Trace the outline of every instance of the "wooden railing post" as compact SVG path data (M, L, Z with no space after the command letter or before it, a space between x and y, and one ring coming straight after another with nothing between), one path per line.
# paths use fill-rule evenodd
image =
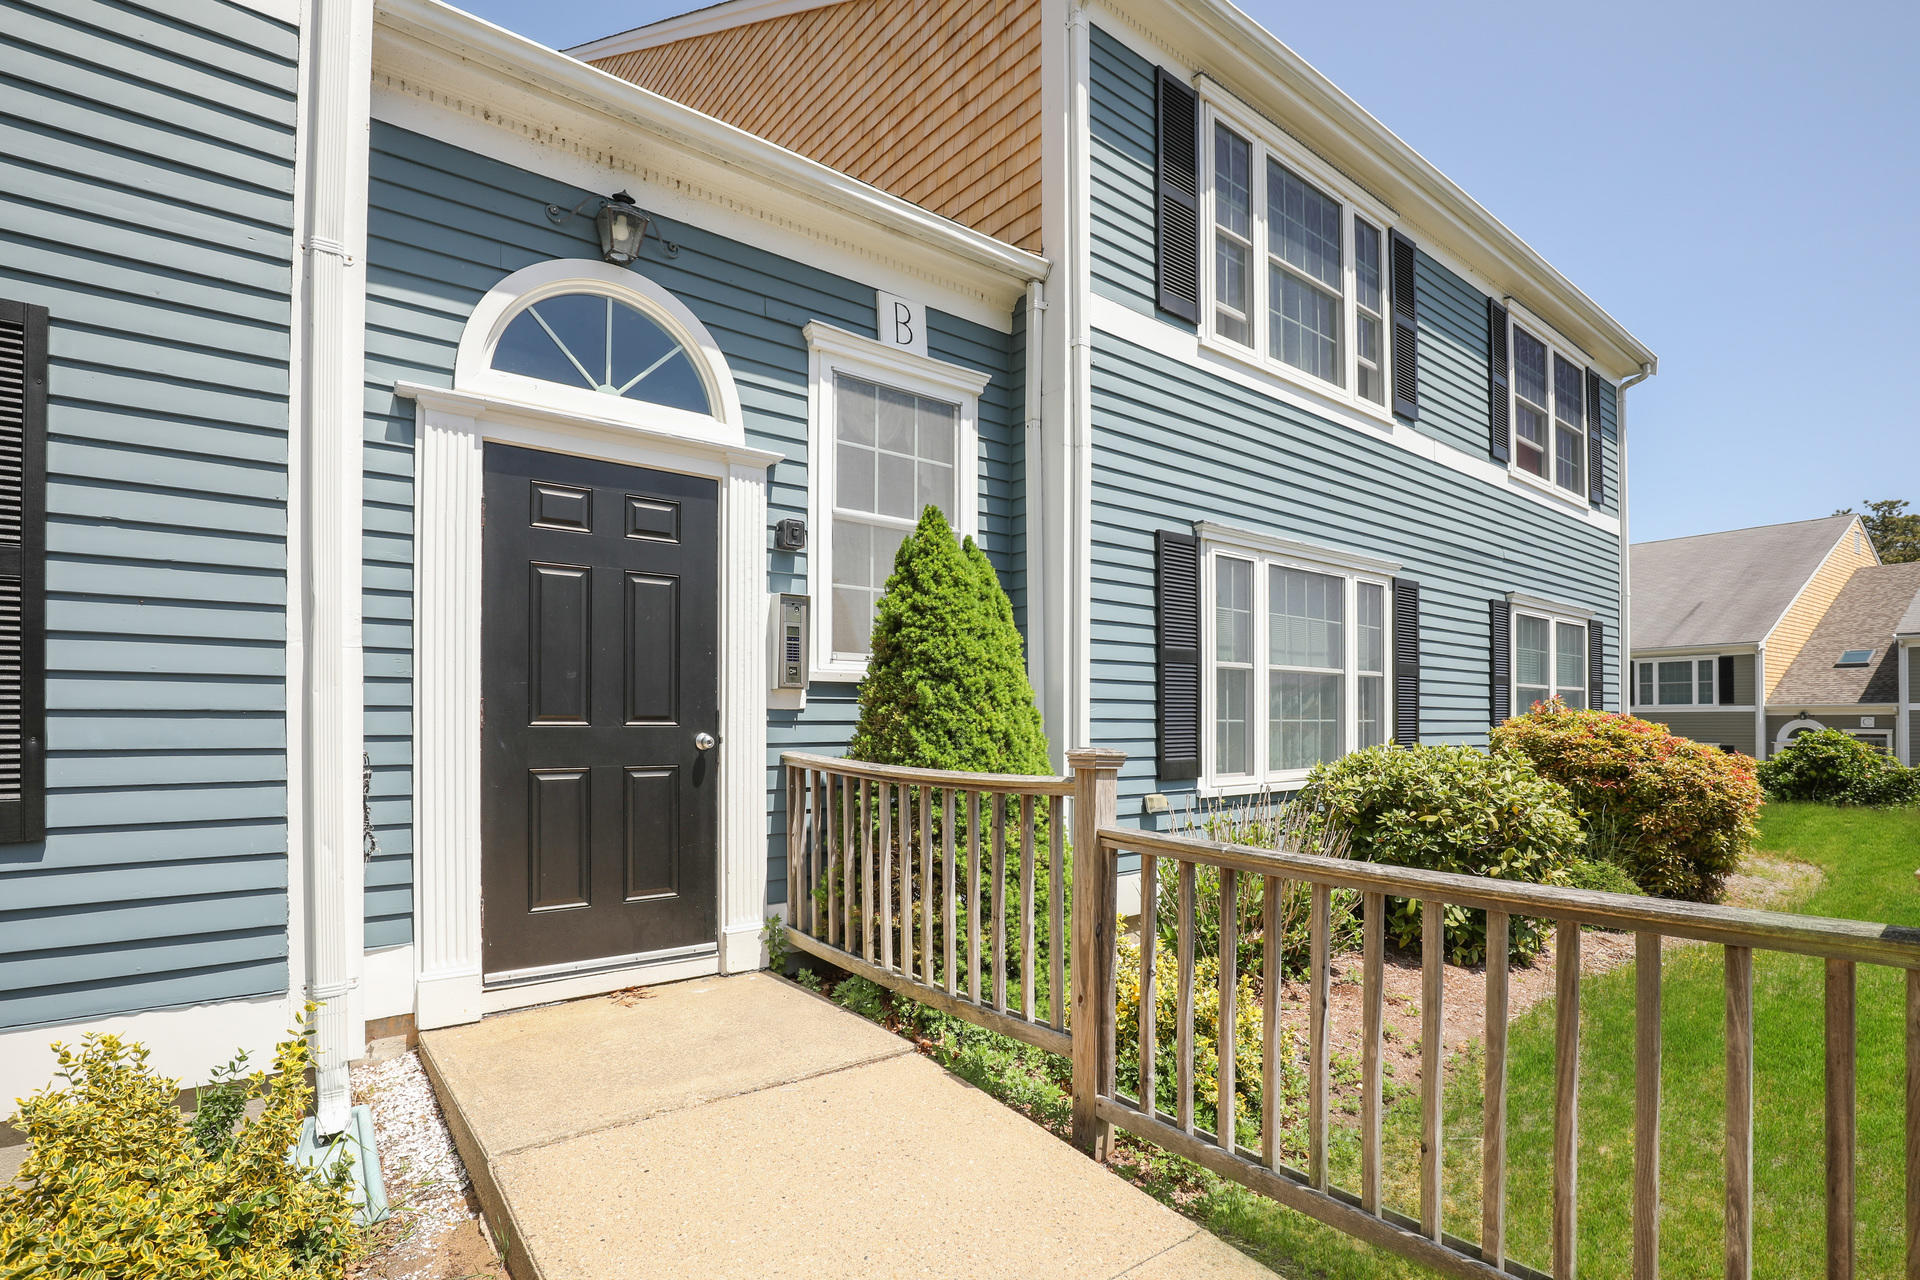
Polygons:
M1099 847L1098 830L1114 823L1117 813L1117 774L1126 756L1120 751L1088 748L1068 751L1067 760L1074 782L1072 860L1071 949L1072 1136L1074 1144L1099 1162L1108 1159L1112 1125L1097 1118L1094 1107L1100 1091L1112 1088L1113 977L1116 916L1113 869Z

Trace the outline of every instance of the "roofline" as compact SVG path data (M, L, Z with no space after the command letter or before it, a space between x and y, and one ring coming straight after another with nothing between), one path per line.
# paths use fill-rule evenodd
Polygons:
M1769 638L1795 606L1801 597L1824 567L1827 561L1838 547L1845 537L1856 525L1860 525L1864 533L1864 526L1859 515L1855 514L1852 519L1841 529L1841 536L1829 544L1827 549L1801 586L1794 594L1775 621L1768 629L1765 635ZM1875 565L1879 563L1877 549L1873 548L1871 537L1866 539L1869 551L1874 557ZM1786 675L1783 670L1783 680Z
M721 0L716 3L592 40L563 50L568 55L584 60L612 57L672 42L846 2L842 0Z
M1860 518L1857 513L1837 513L1828 516L1781 522L1687 535L1682 535L1661 539L1655 539L1629 544L1634 547L1651 546L1672 542L1714 537L1799 525L1819 523L1840 518L1841 515L1853 515L1856 520Z
M690 148L731 169L952 255L976 268L1019 282L1045 280L1051 268L1047 259L1009 245L833 169L438 0L377 0L375 22L540 93L575 105L670 144Z
M1268 30L1228 0L1160 0L1209 32L1225 50L1244 57L1275 80L1333 132L1384 157L1410 180L1418 193L1431 202L1434 211L1476 240L1509 270L1545 288L1549 301L1580 318L1638 369L1658 372L1658 356L1520 237L1423 156Z

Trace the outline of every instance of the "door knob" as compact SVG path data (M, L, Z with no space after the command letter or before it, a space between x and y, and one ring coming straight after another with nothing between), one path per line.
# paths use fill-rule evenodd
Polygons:
M703 731L696 734L694 738L694 744L697 750L704 752L712 749L716 744L715 738L709 733Z

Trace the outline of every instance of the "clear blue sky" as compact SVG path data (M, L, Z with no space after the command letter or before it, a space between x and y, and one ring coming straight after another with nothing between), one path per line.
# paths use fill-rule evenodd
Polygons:
M1248 10L1510 226L1660 354L1661 373L1630 394L1632 537L1641 540L1813 517L1875 497L1920 498L1920 79L1910 61L1920 46L1920 5L1911 0L1852 0L1821 6L1762 0L1630 0L1604 5L1433 4L1430 0L1389 0L1366 9L1242 0ZM474 13L561 48L693 7L673 0L467 0Z

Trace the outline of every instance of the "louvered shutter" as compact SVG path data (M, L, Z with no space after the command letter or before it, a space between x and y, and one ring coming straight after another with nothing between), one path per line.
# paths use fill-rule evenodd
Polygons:
M1511 445L1509 379L1509 330L1507 309L1493 298L1487 298L1487 317L1489 360L1488 399L1490 427L1489 454L1494 461L1505 464L1511 460Z
M1604 646L1605 627L1601 621L1593 620L1588 623L1589 652L1588 657L1588 689L1587 702L1590 709L1607 710L1606 695L1607 688Z
M1735 658L1731 655L1721 655L1718 660L1717 687L1717 701L1725 706L1735 704Z
M47 310L0 299L0 844L34 841L44 837L44 466L47 383Z
M1390 237L1390 280L1392 323L1392 385L1394 414L1416 420L1419 413L1417 295L1415 276L1416 248L1412 240L1395 230Z
M1192 89L1162 69L1157 69L1156 158L1156 278L1159 308L1190 322L1197 322L1199 289L1198 171L1199 123L1197 96Z
M1604 469L1605 447L1602 429L1601 401L1603 380L1596 370L1589 368L1586 372L1587 437L1589 442L1589 490L1590 506L1599 507L1605 502L1606 492Z
M1420 696L1421 650L1419 582L1410 579L1394 578L1393 583L1393 741L1402 746L1418 746L1420 731Z
M1503 598L1497 597L1490 601L1489 617L1490 673L1490 724L1499 725L1512 716L1510 617L1510 604Z
M1169 780L1198 778L1200 771L1201 739L1200 680L1200 579L1198 539L1192 535L1161 530L1155 534L1158 729L1157 733L1158 777Z

